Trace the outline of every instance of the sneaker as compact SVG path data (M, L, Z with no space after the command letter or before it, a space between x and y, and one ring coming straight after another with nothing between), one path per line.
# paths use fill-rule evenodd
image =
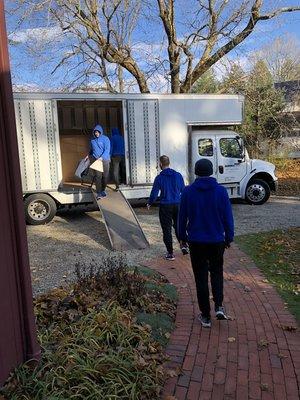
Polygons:
M108 194L104 191L103 190L100 194L101 197L106 197L107 195Z
M198 319L203 327L210 328L211 326L211 319L210 317L206 317L201 314L199 314Z
M166 254L165 258L166 260L171 261L175 260L175 258L173 254L171 253L167 253L169 254Z
M227 320L227 317L225 313L225 308L221 306L220 306L215 309L216 314L216 318L219 320Z
M101 193L97 193L96 199L99 200L102 198L102 197Z
M181 249L183 255L188 255L189 254L189 250L187 246L182 246Z

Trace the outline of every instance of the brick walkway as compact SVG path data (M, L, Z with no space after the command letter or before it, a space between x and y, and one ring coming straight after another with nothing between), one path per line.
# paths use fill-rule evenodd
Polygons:
M178 372L178 376L171 376L164 386L163 399L178 400L207 400L252 399L299 400L300 368L300 338L299 331L288 331L282 328L289 326L296 327L296 323L273 287L269 285L262 274L249 258L234 245L225 255L225 304L228 315L233 319L226 321L212 320L212 329L202 328L196 318L199 312L196 298L196 294L189 257L179 256L174 263L156 259L147 265L162 273L178 288L179 298L176 320L176 327L172 334L167 350L170 360L167 367Z

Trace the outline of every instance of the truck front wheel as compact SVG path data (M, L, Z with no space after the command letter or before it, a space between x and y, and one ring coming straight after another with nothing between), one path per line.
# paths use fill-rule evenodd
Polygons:
M57 211L57 207L55 202L49 195L41 193L43 194L33 194L26 197L24 201L25 213L25 218L27 223L31 225L40 225L49 223L54 217Z
M261 179L253 179L248 185L246 191L245 198L246 200L249 204L258 205L264 204L269 198L270 196L270 188L268 184L268 183Z

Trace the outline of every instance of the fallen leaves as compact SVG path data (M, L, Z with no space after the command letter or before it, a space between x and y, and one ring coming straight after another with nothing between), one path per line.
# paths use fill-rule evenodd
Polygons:
M235 317L233 316L227 315L227 320L230 321L234 321L235 319Z
M288 356L281 353L279 353L278 356L278 358L283 359L287 358Z
M269 385L266 383L262 383L261 386L261 390L264 391L268 391L269 389Z
M297 326L290 325L286 325L282 324L281 325L277 324L279 325L276 325L285 331L293 332L297 331L298 327L297 329Z
M236 338L234 337L228 337L228 341L229 343L233 343L236 342Z
M171 378L176 377L180 374L181 371L177 369L176 370L170 369L169 369L165 371L166 376Z
M258 343L258 350L262 350L268 347L269 345L269 344L268 340L264 339L261 339Z

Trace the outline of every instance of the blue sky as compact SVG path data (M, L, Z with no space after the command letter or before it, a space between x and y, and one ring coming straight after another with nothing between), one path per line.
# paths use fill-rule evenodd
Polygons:
M18 22L24 10L20 12L7 13L7 29L9 38L19 43L10 47L10 54L13 82L20 85L26 85L33 87L50 89L59 88L65 84L66 80L71 81L78 69L72 69L71 64L53 74L51 72L60 60L61 54L66 54L71 48L72 39L65 35L62 37L60 29L47 19L44 14L37 14L18 26ZM299 43L300 39L299 25L300 21L300 12L282 14L274 19L258 23L254 33L247 38L244 42L228 56L232 59L241 60L241 65L246 65L249 54L262 48L277 38L285 40L291 38ZM162 39L160 26L160 22L155 23L154 20L142 20L137 27L133 36L133 42L135 43L136 55L142 68L144 67L144 58L156 60L156 54L163 53L160 43ZM265 0L264 8L273 8L298 5L298 1L292 0ZM160 88L165 78L155 75L150 84L154 91L166 91L168 88L166 84ZM177 15L178 23L178 36L183 34L181 26L184 19L190 16L184 7L178 9ZM17 2L13 1L6 1L6 6L8 11L15 7ZM179 5L187 4L186 0L177 0ZM97 83L95 76L90 82ZM27 43L31 43L30 49Z

